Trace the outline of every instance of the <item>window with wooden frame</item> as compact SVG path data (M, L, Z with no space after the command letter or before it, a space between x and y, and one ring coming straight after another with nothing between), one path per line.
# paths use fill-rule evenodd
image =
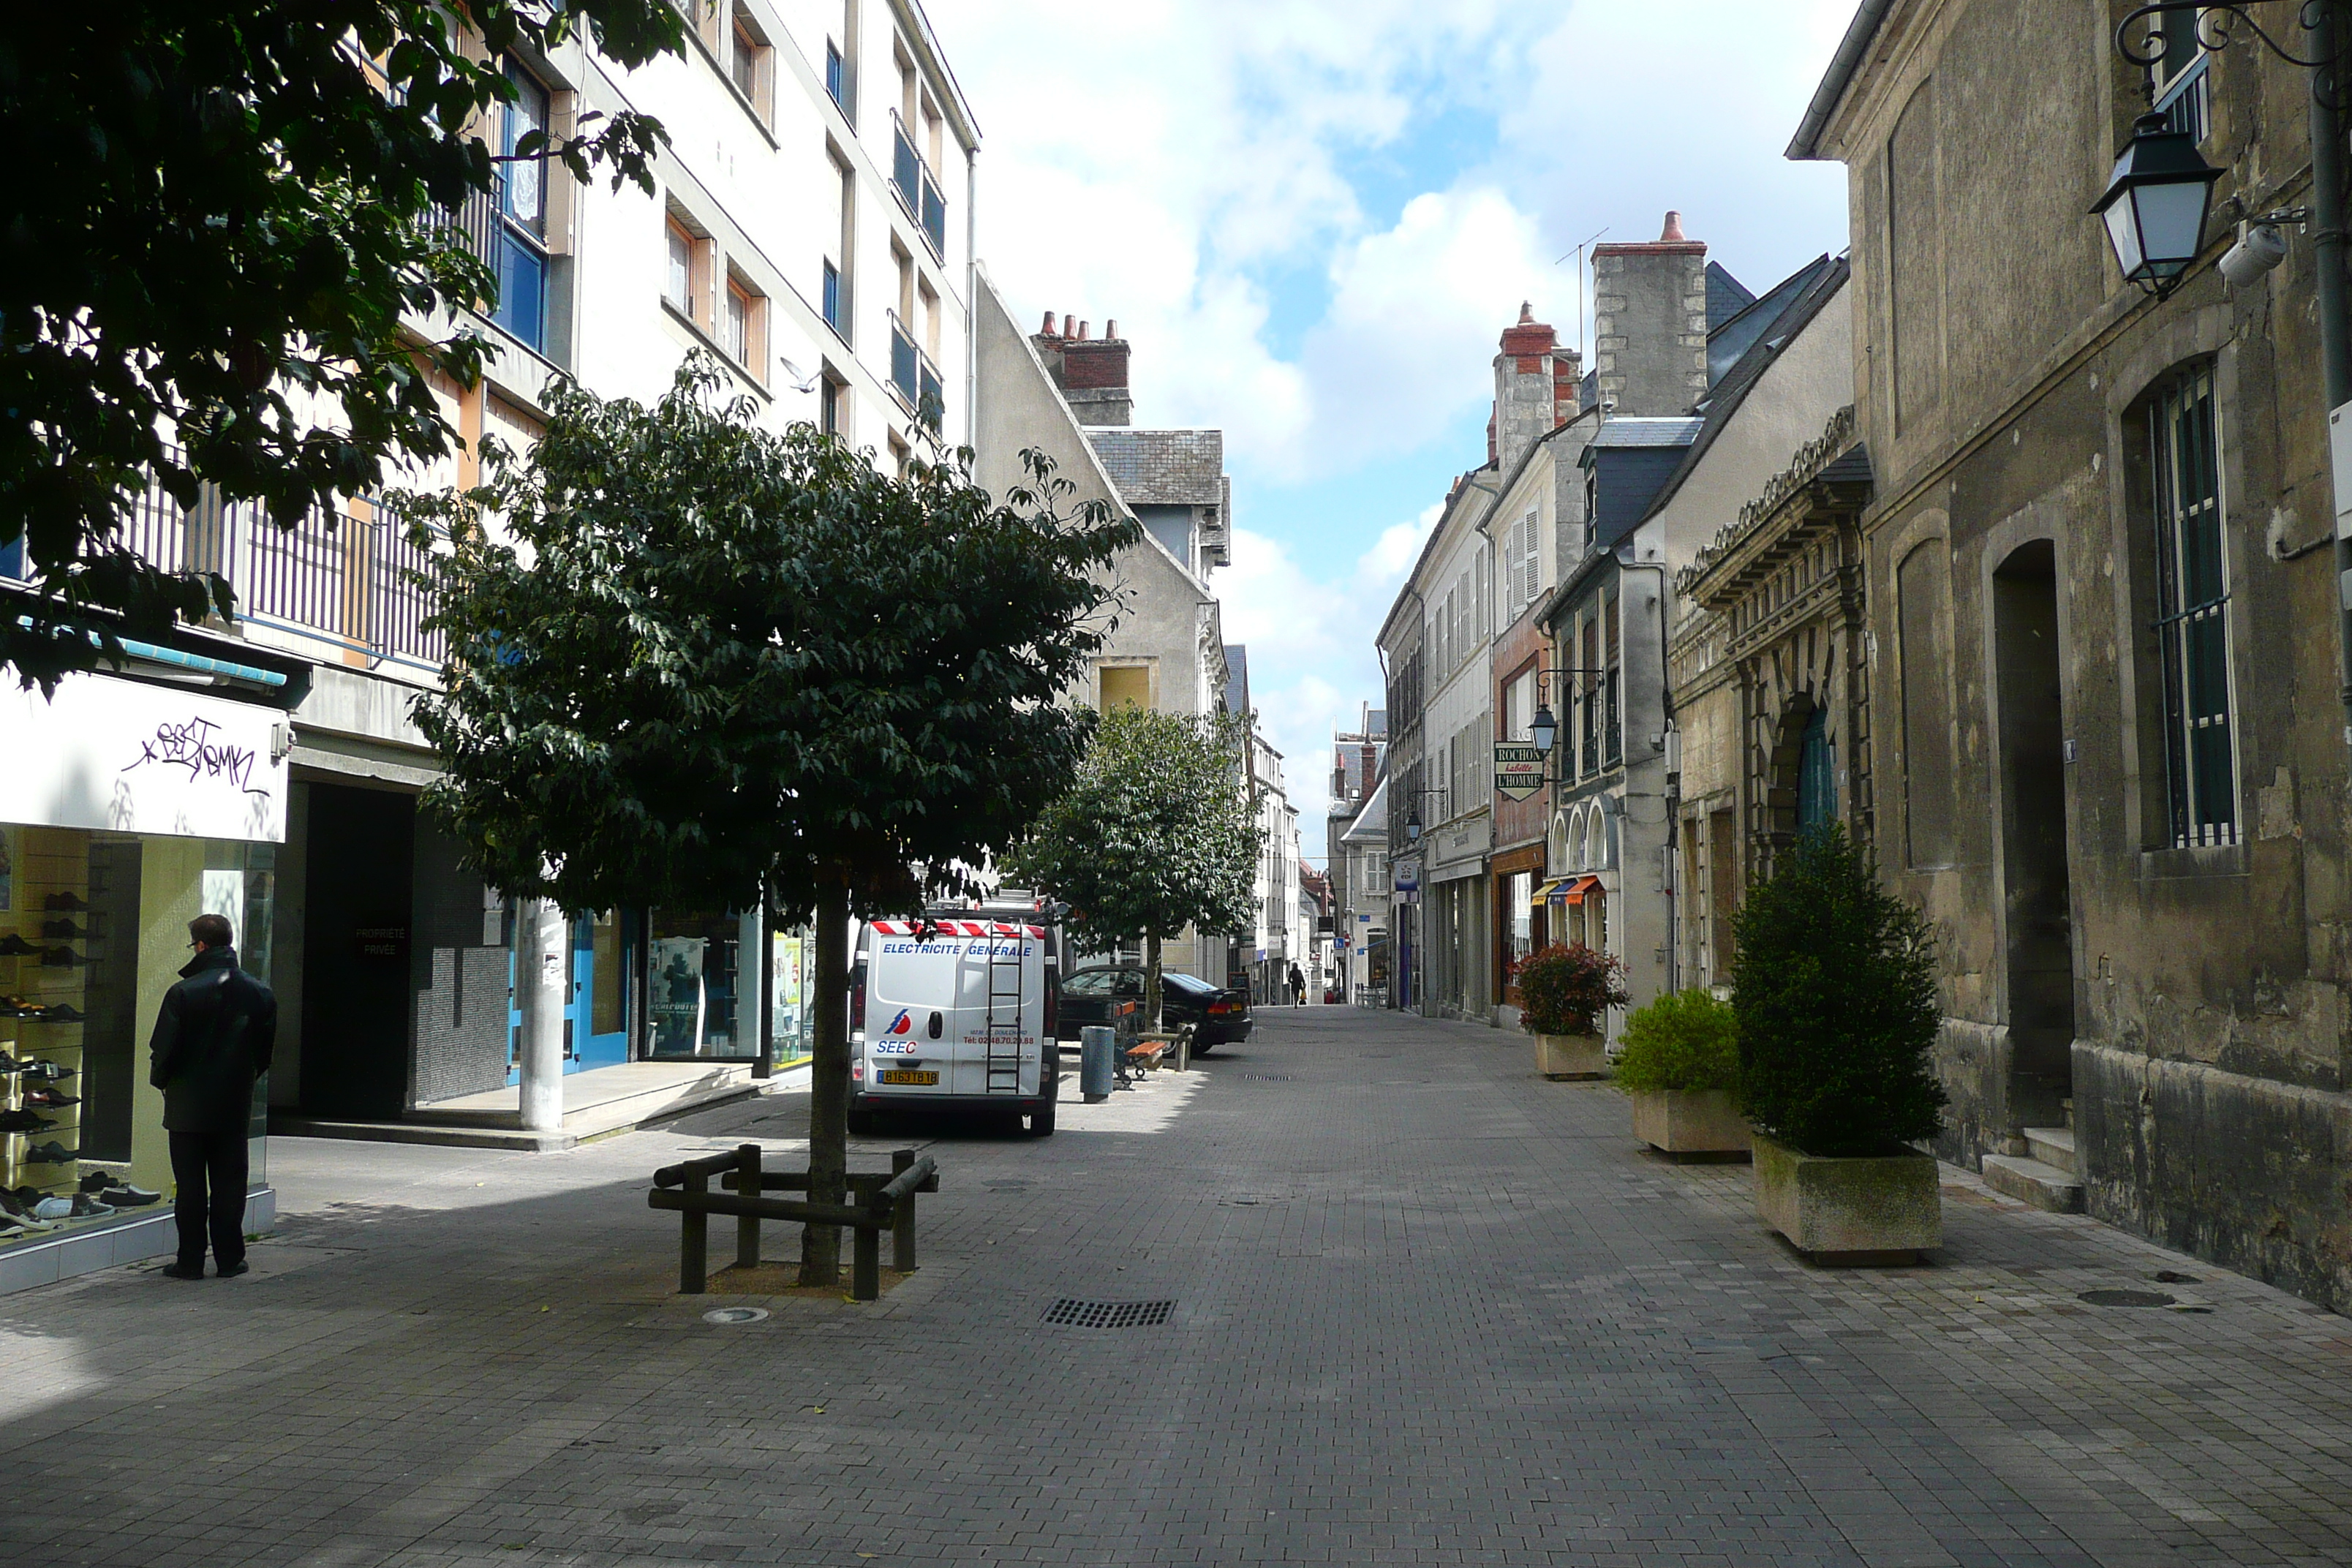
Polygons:
M720 334L721 346L736 363L762 384L766 381L765 361L767 298L745 279L730 272L725 286Z
M664 299L692 322L709 331L714 327L711 293L712 244L709 237L697 232L675 211L666 218L666 255Z
M763 124L772 122L772 52L767 39L749 13L740 8L733 13L728 65L730 79Z

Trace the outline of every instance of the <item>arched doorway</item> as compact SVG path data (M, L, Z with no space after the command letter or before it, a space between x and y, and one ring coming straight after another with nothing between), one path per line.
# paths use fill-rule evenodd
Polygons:
M1993 580L1994 644L1999 715L2001 845L2009 1028L2008 1120L2011 1129L2062 1125L2071 1089L2071 1046L2074 1032L2074 985L2056 570L2053 545L2046 539L2021 545L1997 567Z

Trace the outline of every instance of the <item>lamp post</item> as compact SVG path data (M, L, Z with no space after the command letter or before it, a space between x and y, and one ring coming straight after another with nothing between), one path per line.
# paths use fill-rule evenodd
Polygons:
M2151 112L2137 118L2132 138L2116 162L2108 186L2089 212L2102 217L2124 278L2161 297L2172 291L2202 250L2212 188L2222 174L2200 156L2191 133L2172 128L2165 114Z
M2352 405L2352 301L2347 298L2343 131L2339 109L2342 56L2336 0L2303 0L2297 8L2311 53L2295 54L2263 28L2249 8L2270 0L2147 0L2126 14L2116 28L2114 46L2124 59L2145 69L2154 67L2170 49L2167 29L2186 26L2203 49L2215 53L2228 47L2241 26L2280 60L2310 70L2309 115L2311 197L2309 205L2321 366L2328 412ZM2338 583L2336 622L2344 741L2352 746L2352 541L2338 536L2335 556ZM2148 145L2146 185L2176 190L2164 214L2176 221L2187 206L2186 185L2200 182L2209 200L2211 180L2181 163L2177 151ZM2121 186L2148 121L2144 116L2095 211L2105 216L2125 198ZM2108 216L2108 230L2127 277L2134 273L2115 216ZM2158 281L2141 280L2159 296L2177 284L2180 271ZM2275 213L2251 220L2257 229L2298 215ZM2145 243L2148 231L2135 224L2133 237ZM2200 243L2204 199L2197 203ZM2336 476L2339 494L2348 476ZM2173 164L2168 175L2158 165Z

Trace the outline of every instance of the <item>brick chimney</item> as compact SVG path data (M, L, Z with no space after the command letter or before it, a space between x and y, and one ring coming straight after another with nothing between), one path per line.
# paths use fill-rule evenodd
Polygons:
M1594 247L1595 363L1599 398L1619 416L1672 416L1686 414L1707 393L1706 245L1685 236L1678 211L1668 211L1657 242L1602 244Z
M1503 331L1495 361L1495 403L1488 431L1490 461L1507 471L1535 441L1576 415L1581 360L1575 350L1559 348L1554 328L1533 319L1530 304L1523 302L1517 322Z
M1102 337L1091 336L1091 324L1066 312L1061 321L1065 331L1056 332L1055 313L1045 312L1042 331L1032 339L1043 362L1083 426L1124 426L1131 424L1132 402L1129 385L1129 344L1118 335L1117 321L1107 321Z

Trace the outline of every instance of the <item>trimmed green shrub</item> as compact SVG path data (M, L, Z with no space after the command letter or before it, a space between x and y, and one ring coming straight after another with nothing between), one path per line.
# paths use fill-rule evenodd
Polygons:
M1852 843L1840 825L1827 824L1806 831L1736 913L1733 995L1744 1105L1752 1121L1772 1138L1815 1156L1872 1155L1935 1135L1947 1096L1930 1071L1929 1056L1938 1026L1933 937L1920 913L1880 886L1874 857Z
M1630 1092L1737 1090L1740 1080L1737 1017L1731 1005L1701 988L1693 988L1660 997L1632 1014L1626 1023L1615 1070L1617 1087Z
M1517 963L1513 973L1521 994L1521 1028L1533 1035L1590 1035L1597 1032L1596 1021L1608 1006L1625 1005L1631 998L1623 987L1624 966L1617 958L1580 943L1553 943L1530 953Z

